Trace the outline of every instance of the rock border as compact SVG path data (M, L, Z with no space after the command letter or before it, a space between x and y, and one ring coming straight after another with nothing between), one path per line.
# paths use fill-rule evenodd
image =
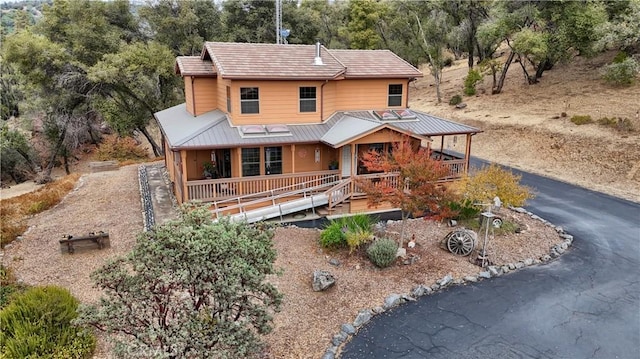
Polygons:
M339 332L332 336L329 346L321 358L326 359L335 359L344 344L357 334L358 330L375 316L397 307L403 303L415 301L420 297L433 294L447 287L454 285L463 285L469 283L475 283L482 280L500 276L529 266L548 262L562 255L573 243L573 236L565 232L563 228L555 225L521 207L508 207L514 211L528 215L533 219L538 220L547 226L553 227L564 241L551 247L549 253L537 258L528 258L514 263L510 263L500 266L489 266L480 271L477 275L466 276L462 278L454 278L449 274L430 285L425 283L412 288L411 293L401 294L393 293L386 297L382 305L371 309L363 309L359 311L352 323L342 324Z
M155 224L155 218L151 194L148 180L147 171L146 165L140 165L138 168L139 182L142 210L142 214L144 225L144 232L149 231Z

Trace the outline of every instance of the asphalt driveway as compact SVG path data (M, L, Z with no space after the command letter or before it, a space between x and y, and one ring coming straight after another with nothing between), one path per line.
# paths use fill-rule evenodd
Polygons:
M574 358L640 358L640 204L635 203L535 175L523 173L522 183L534 188L538 196L525 207L541 217L563 227L574 239L572 249L558 259L546 264L528 267L517 272L470 285L453 287L441 293L425 297L376 317L359 332L344 348L341 358Z

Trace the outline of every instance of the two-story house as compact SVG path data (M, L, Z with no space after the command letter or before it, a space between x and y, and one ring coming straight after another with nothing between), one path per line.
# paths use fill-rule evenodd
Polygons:
M285 212L325 205L331 208L340 203L349 202L351 212L367 209L352 179L357 176L374 177L382 174L369 174L359 163L360 155L370 149L388 151L393 143L409 137L417 145L429 147L436 136L441 149L431 151L450 167L451 179L457 178L468 169L472 135L481 131L475 128L432 116L409 108L409 84L424 74L389 50L332 50L320 45L291 45L206 42L200 56L177 57L174 71L184 79L186 102L154 114L162 131L166 165L179 202L198 200L211 203L214 211L224 207L228 213L243 212L266 206L280 207L278 215L282 215L284 203L303 198L309 202ZM442 147L448 135L461 144L462 155L445 154ZM263 214L260 218L274 217L273 213Z

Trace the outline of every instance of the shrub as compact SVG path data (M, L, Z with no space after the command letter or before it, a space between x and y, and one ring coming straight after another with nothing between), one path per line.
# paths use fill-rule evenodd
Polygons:
M456 184L462 196L473 203L491 203L497 195L505 205L520 206L524 205L527 199L533 198L533 195L528 187L519 184L521 176L516 175L509 171L495 164L491 164L489 167L484 167L471 175L466 175Z
M571 117L570 121L575 124L578 125L588 124L593 122L591 116L587 115L575 115Z
M623 118L619 117L618 118L612 117L610 118L605 117L598 119L597 123L603 126L610 127L622 132L629 132L633 131L633 126L631 120L627 118Z
M475 87L477 83L483 79L483 77L480 73L480 72L474 69L470 69L467 76L465 77L464 84L464 92L467 96L471 96L476 94L476 89Z
M147 160L148 156L147 152L144 148L140 147L134 139L130 137L118 138L120 137L111 137L102 142L96 151L96 158L100 160L116 160L120 161L135 160Z
M4 308L10 301L14 295L21 293L25 288L25 286L15 283L15 278L10 268L7 268L1 265L0 266L0 309Z
M450 105L454 106L459 104L462 103L462 98L460 95L456 94L449 100L449 105Z
M352 250L359 245L352 247L347 240L347 235L351 233L364 232L371 234L372 225L376 222L375 218L366 214L358 214L348 217L341 217L330 221L320 234L320 245L325 248L335 249L349 245ZM352 243L358 242L355 238L351 238Z
M346 242L349 248L351 253L362 245L369 242L373 239L373 235L371 231L366 231L362 229L357 229L355 230L351 230L346 233Z
M346 234L341 222L332 220L323 230L320 235L320 245L325 248L334 249L342 247L346 245Z
M0 327L4 329L0 333L0 345L2 356L9 358L88 358L93 351L95 346L95 339L93 335L72 325L71 321L77 317L76 310L79 302L65 289L53 286L35 287L15 297L13 301L0 312Z
M358 230L356 229L361 229L365 231L370 231L373 224L377 222L377 219L367 214L360 213L353 216L344 218L349 229L353 231Z
M481 209L479 206L475 206L472 201L468 200L464 200L459 202L449 202L448 206L452 211L457 212L457 216L455 218L459 220L471 219L472 218L477 218L480 213Z
M618 63L615 62L604 67L602 75L603 79L608 83L614 85L628 86L634 83L640 70L640 66L636 60L630 57L629 57Z
M398 244L394 240L386 238L381 238L376 240L369 246L367 250L367 254L372 263L378 267L383 268L387 267L395 261L397 253L398 248Z
M450 57L448 57L444 59L443 64L444 67L449 67L453 65L454 61L454 59Z

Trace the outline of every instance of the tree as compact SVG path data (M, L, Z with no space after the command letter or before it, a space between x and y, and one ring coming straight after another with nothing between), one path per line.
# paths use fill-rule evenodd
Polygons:
M141 19L147 23L151 31L150 37L156 41L165 45L170 48L174 55L199 55L202 50L204 41L213 41L220 37L222 32L220 11L214 1L168 0L159 0L142 7L139 12Z
M502 168L494 163L488 166L482 168L471 175L466 175L457 183L456 187L464 198L472 203L493 203L493 200L497 195L503 203L513 206L521 206L525 204L526 200L533 198L533 195L528 187L519 184L521 176L516 175L509 171Z
M216 223L212 222L210 213L206 207L184 206L179 219L154 227L152 231L140 235L133 250L129 255L111 261L91 276L105 294L98 307L84 306L80 311L79 323L92 326L102 331L116 335L116 351L120 356L130 358L232 358L245 357L257 352L261 345L258 335L271 331L271 311L280 309L281 296L273 285L265 281L266 276L275 273L273 265L276 255L272 242L273 230L266 225L251 226L245 223L233 223L223 219Z
M275 2L263 0L256 1L246 0L228 0L223 2L222 20L223 21L224 41L237 42L266 43L276 43L275 26Z
M167 47L156 42L146 44L139 42L124 44L118 53L104 55L101 61L89 69L88 78L97 84L98 92L103 96L95 101L96 106L110 125L121 135L127 135L136 130L140 131L150 143L156 156L162 154L163 150L155 141L146 128L156 111L175 105L180 101L181 96L176 90L179 86L178 78L173 73L174 56Z
M381 171L391 175L381 177L379 182L367 180L356 180L357 185L367 194L369 206L373 207L385 201L400 209L403 222L400 239L400 247L403 244L406 220L410 215L417 216L422 215L427 211L438 213L442 205L451 199L453 195L439 181L449 175L449 169L443 165L442 161L431 158L429 149L425 148L416 149L411 144L409 140L405 138L400 142L394 143L392 153L386 154L371 150L363 155L362 162L368 171L380 172Z
M387 4L373 0L350 0L348 6L348 17L346 27L342 29L348 34L349 44L349 48L354 49L380 49L383 45L384 41L380 35L379 25L390 9Z

